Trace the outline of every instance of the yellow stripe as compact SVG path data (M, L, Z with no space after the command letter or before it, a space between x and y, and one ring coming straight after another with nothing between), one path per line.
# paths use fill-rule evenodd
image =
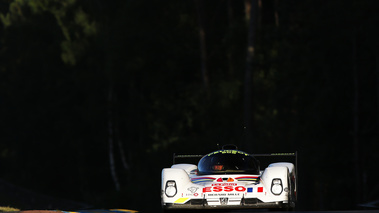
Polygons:
M180 198L173 203L182 203L186 202L189 198Z

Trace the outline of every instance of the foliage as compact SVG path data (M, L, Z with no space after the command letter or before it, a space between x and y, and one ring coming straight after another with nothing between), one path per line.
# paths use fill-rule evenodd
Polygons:
M259 13L253 81L253 130L244 130L243 118L244 82L247 36L243 1L220 0L216 2L204 1L207 56L207 66L209 73L209 92L204 88L202 82L197 10L194 1L163 1L150 0L105 2L100 0L83 1L71 0L0 0L0 109L1 115L0 158L5 171L3 178L47 194L90 203L100 208L127 208L149 210L159 207L160 170L170 165L172 153L206 153L214 150L217 144L234 143L244 150L244 131L252 131L254 152L274 152L299 151L299 165L300 185L309 185L300 189L300 207L307 210L355 208L356 204L377 199L376 169L374 163L378 157L371 151L378 148L379 117L378 44L375 24L379 20L375 10L379 5L373 1L333 1L321 3L317 1L272 0L262 1ZM121 192L115 191L110 174L108 150L108 121L113 121L115 141L120 141L130 168L124 170L122 162L123 153L115 149L116 170L121 182ZM355 190L345 186L355 181L353 163L360 164L361 197L355 198L345 196ZM354 139L352 135L355 124L359 127L359 157L354 159ZM146 192L156 192L152 206L144 206L138 197L145 197ZM354 122L354 105L358 105L359 124ZM107 117L110 109L114 112L112 118ZM358 78L354 78L354 62ZM353 82L358 79L358 88ZM110 90L114 95L109 99Z
M0 212L10 212L15 211L19 211L21 210L11 207L7 207L9 206L5 207L0 207Z

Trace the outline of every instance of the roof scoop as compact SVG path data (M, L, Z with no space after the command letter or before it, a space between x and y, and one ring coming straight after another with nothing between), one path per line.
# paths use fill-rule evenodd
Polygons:
M222 150L237 150L238 148L236 145L232 144L227 144L222 146Z

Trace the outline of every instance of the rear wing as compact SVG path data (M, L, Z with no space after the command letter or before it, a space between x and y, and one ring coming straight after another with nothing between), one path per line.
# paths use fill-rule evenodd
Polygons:
M178 154L174 153L173 156L173 164L176 164L177 163L177 159L186 159L190 162L187 163L192 163L194 164L197 165L197 163L200 159L205 155L188 154ZM192 162L196 162L196 163L195 163Z
M285 159L292 158L291 162L295 165L295 170L297 167L297 152L294 152L290 153L281 153L261 154L252 154L250 155L261 161L262 160L265 158L270 159ZM178 154L174 153L173 156L173 164L176 164L178 159L185 159L189 162L188 163L198 164L196 163L205 155L195 154Z
M296 152L288 153L280 153L262 154L251 154L251 156L252 156L259 160L267 159L269 161L272 159L281 160L285 160L290 159L291 163L293 163L295 166L295 170L297 167L297 150Z

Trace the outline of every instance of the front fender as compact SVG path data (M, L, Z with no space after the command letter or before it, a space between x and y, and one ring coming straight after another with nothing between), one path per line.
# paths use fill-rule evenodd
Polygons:
M185 170L181 169L173 168L166 168L162 170L161 195L163 204L164 203L172 203L178 200L181 196L181 192L182 192L189 187L187 186L192 184L190 178ZM176 185L177 192L175 196L171 197L168 197L165 193L165 189L167 181L175 181Z
M288 200L288 193L290 189L289 188L290 186L288 182L289 176L289 171L287 167L283 166L284 167L269 167L265 169L261 177L261 180L263 184L268 191L268 192L267 196L271 198L271 199L280 200ZM280 179L281 181L282 187L282 191L279 195L272 192L273 180L275 179Z

